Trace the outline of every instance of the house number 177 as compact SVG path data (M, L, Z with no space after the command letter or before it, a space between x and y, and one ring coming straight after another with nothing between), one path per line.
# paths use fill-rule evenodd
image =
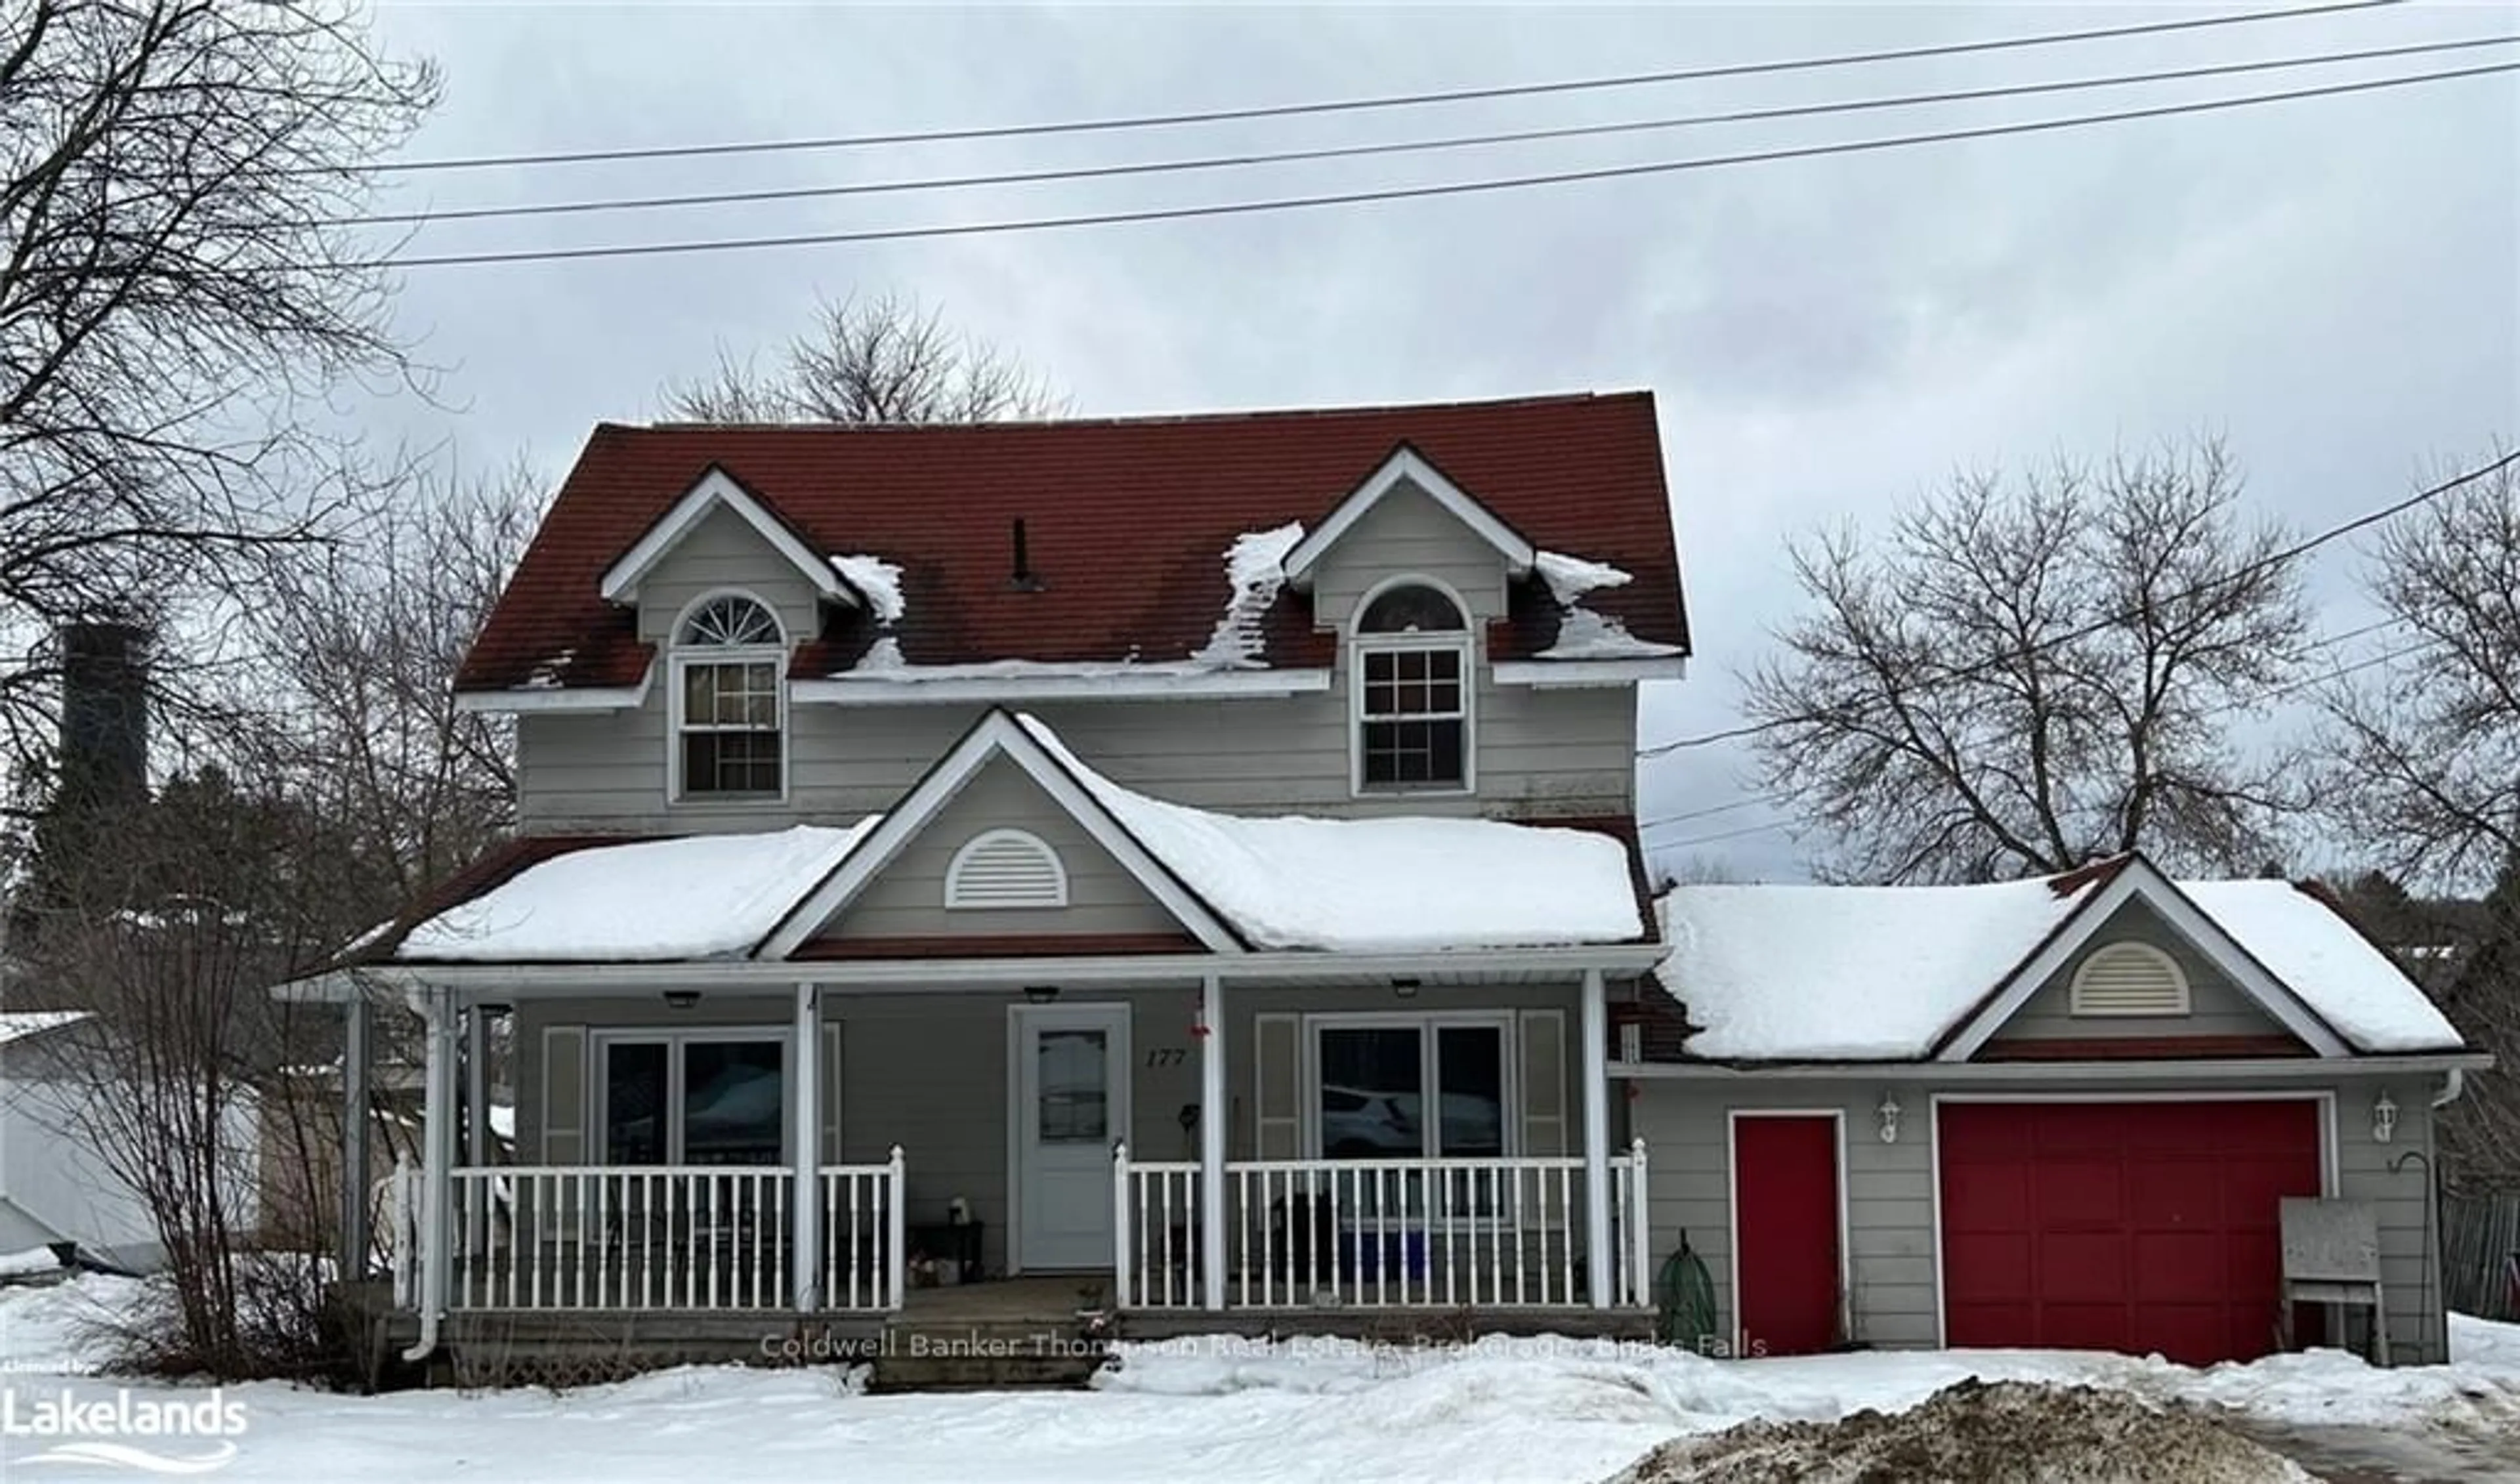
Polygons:
M1178 1047L1149 1049L1146 1055L1146 1065L1150 1068L1181 1065L1187 1059L1187 1049Z

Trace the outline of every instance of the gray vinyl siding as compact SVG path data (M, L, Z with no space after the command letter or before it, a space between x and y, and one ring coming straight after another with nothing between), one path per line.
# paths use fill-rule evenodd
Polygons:
M1735 1332L1738 1315L1732 1298L1728 1109L1740 1108L1838 1109L1847 1133L1841 1165L1846 1185L1852 1336L1857 1343L1885 1348L1932 1347L1938 1342L1932 1086L1898 1083L1904 1114L1897 1144L1881 1144L1874 1111L1885 1089L1880 1084L1780 1081L1722 1086L1646 1081L1629 1109L1633 1128L1649 1146L1652 1259L1657 1266L1685 1240L1706 1264L1717 1297L1719 1334ZM2428 1083L2340 1076L2334 1086L2335 1196L2373 1202L2378 1216L2393 1359L2400 1363L2439 1362L2446 1354L2425 1195L2433 1135ZM2400 1109L2394 1143L2381 1146L2370 1137L2370 1106L2384 1085ZM2019 1085L1968 1084L1971 1098L2059 1091L2027 1072ZM2305 1091L2235 1080L2183 1091L2227 1094L2259 1090L2273 1098ZM2074 1096L2106 1102L2108 1090L2076 1086ZM2392 1174L2389 1163L2408 1154L2404 1167Z
M1999 1041L2289 1034L2205 956L2141 902L2130 902L2119 909L2092 939L2029 999L1992 1039ZM2184 1016L2072 1015L2069 1012L2071 977L2092 953L2126 939L2142 942L2170 954L2185 974L2190 991L2190 1013Z
M849 1163L881 1163L896 1144L905 1151L910 1222L941 1222L958 1194L984 1224L985 1261L993 1272L1005 1267L1009 1181L1008 1055L1011 1010L1020 996L906 989L902 993L824 993L824 1017L840 1022L840 1159ZM1230 1110L1229 1156L1247 1159L1254 1150L1255 1015L1268 1012L1554 1009L1565 1014L1564 1048L1569 1146L1581 1143L1581 1114L1576 985L1426 988L1405 1003L1384 986L1228 989L1225 1045ZM1199 1103L1201 1042L1190 1033L1199 988L1187 979L1181 986L1126 992L1067 991L1058 1005L1124 1003L1131 1007L1131 1149L1143 1160L1195 1159L1199 1135L1180 1115ZM581 1024L593 1029L752 1025L783 1032L791 1022L791 1003L778 996L710 996L689 1010L671 1010L658 996L529 1002L519 1005L516 1046L540 1049L545 1025ZM527 1163L541 1157L543 1105L592 1107L589 1087L550 1085L538 1053L519 1059L518 1159ZM1613 1116L1613 1139L1624 1138L1624 1123ZM1045 977L1057 980L1056 963L1045 960Z
M774 608L790 643L812 638L820 629L819 597L810 582L741 517L721 506L706 516L643 578L637 595L639 634L648 643L669 642L676 620L691 603L707 593L731 588L743 590Z
M1343 626L1358 596L1384 577L1414 572L1441 577L1471 606L1478 677L1473 696L1477 794L1357 796L1352 789L1350 702L1343 652L1329 692L1282 698L1099 701L1029 705L1089 763L1126 786L1193 806L1244 813L1612 816L1633 811L1634 686L1543 691L1496 685L1485 655L1485 622L1505 610L1503 562L1424 496L1403 490L1361 519L1317 567L1313 603L1324 627ZM666 801L667 701L662 677L641 708L619 712L524 714L518 722L519 812L528 832L756 830L794 821L840 822L888 808L988 707L979 703L886 706L805 704L790 707L789 798L780 801ZM777 606L794 635L812 633L813 598L802 578L737 517L719 511L660 564L642 592L642 631L656 639L682 604L714 586L742 585Z
M1063 933L1127 934L1179 932L1182 925L1112 856L1016 766L1001 758L983 768L874 879L829 930L832 937L846 938ZM1016 828L1036 834L1058 854L1068 878L1069 904L1065 909L948 910L944 907L947 870L954 855L970 838L992 828Z
M1454 589L1468 607L1473 629L1505 615L1507 571L1502 556L1431 498L1405 483L1390 492L1348 528L1312 570L1315 624L1346 633L1355 609L1367 592L1390 578L1406 575L1430 577Z

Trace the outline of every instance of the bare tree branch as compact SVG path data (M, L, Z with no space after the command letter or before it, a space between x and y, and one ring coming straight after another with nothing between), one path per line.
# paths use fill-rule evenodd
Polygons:
M694 422L882 424L962 423L1057 417L1067 405L1042 379L1010 353L945 327L939 311L923 309L915 299L888 292L878 296L822 301L813 326L790 340L770 373L723 354L714 370L697 381L668 385L663 396L669 416Z

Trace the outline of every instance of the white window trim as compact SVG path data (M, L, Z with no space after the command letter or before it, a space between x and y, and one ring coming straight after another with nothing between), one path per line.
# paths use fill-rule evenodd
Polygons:
M781 1155L777 1165L727 1166L728 1171L793 1169L796 1065L790 1026L783 1024L744 1026L594 1028L589 1038L588 1076L592 1116L584 1141L594 1165L609 1165L608 1051L615 1045L662 1045L667 1047L666 1136L667 1165L683 1165L685 1077L683 1049L689 1045L754 1042L779 1044L781 1051L782 1107L780 1121Z
M1348 732L1351 796L1361 798L1436 798L1468 796L1476 794L1477 740L1478 620L1458 590L1440 579L1420 574L1400 574L1381 580L1362 594L1349 614L1345 660L1348 703ZM1462 778L1459 785L1418 787L1368 784L1364 777L1365 657L1368 653L1447 650L1461 655L1461 704ZM1384 593L1406 586L1422 586L1444 595L1462 616L1463 628L1453 632L1366 634L1357 627L1367 609Z
M1411 1028L1420 1031L1421 1071L1429 1082L1424 1097L1437 1090L1437 1029L1447 1027L1494 1027L1500 1034L1502 1106L1500 1110L1501 1157L1515 1158L1521 1154L1524 1101L1520 1073L1521 1054L1515 1011L1509 1010L1308 1012L1301 1016L1298 1053L1301 1065L1298 1146L1307 1160L1327 1160L1321 1145L1321 1032L1330 1029ZM1420 1158L1466 1157L1430 1154L1421 1143ZM1440 1102L1437 1119L1429 1124L1428 1133L1440 1132Z
M2071 1017L2088 1018L2181 1016L2192 1013L2192 984L2185 970L2175 956L2150 943L2135 939L2116 939L2092 947L2075 968L2068 985L2068 1012ZM2179 992L2175 1008L2145 1007L2127 1009L2089 1006L2084 999L2087 980L2094 965L2104 957L2111 955L2146 957L2168 972Z
M779 806L788 801L793 749L789 689L787 676L789 649L786 626L775 606L746 589L729 587L709 590L693 599L677 614L665 638L668 654L666 707L667 803L682 808L743 808ZM694 664L771 663L780 742L779 786L775 794L689 794L684 787L682 739L684 730L685 671ZM780 629L781 637L777 645L711 647L683 645L681 635L692 614L707 604L725 598L739 598L759 606Z
M1060 853L1034 832L1014 828L994 828L975 834L957 849L948 863L945 879L944 908L954 911L1028 911L1065 909L1070 903L1070 883ZM1006 839L1019 841L1035 849L1047 863L1055 881L1053 900L1016 902L972 901L962 898L961 877L968 856L981 849Z

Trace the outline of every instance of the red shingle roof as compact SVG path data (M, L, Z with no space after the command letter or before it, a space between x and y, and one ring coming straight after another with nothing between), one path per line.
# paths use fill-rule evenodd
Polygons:
M633 614L601 599L601 574L714 465L723 468L825 554L869 553L903 566L907 615L891 633L909 662L1182 660L1206 644L1228 602L1224 553L1237 535L1300 520L1314 527L1400 446L1410 446L1541 548L1614 563L1636 580L1585 600L1642 641L1688 643L1651 393L1423 406L1058 423L903 427L597 427L458 677L459 690L517 687L562 653L571 657L556 678L567 686L635 685L652 656L633 632ZM1278 667L1326 665L1331 643L1312 629L1307 599L1286 594L1263 624L1266 659ZM1490 635L1498 658L1525 657L1554 642L1559 612L1536 581L1518 584L1510 613ZM877 636L866 613L832 609L825 633L798 652L797 675L846 669ZM1038 592L1011 584L1012 526L1023 519Z

